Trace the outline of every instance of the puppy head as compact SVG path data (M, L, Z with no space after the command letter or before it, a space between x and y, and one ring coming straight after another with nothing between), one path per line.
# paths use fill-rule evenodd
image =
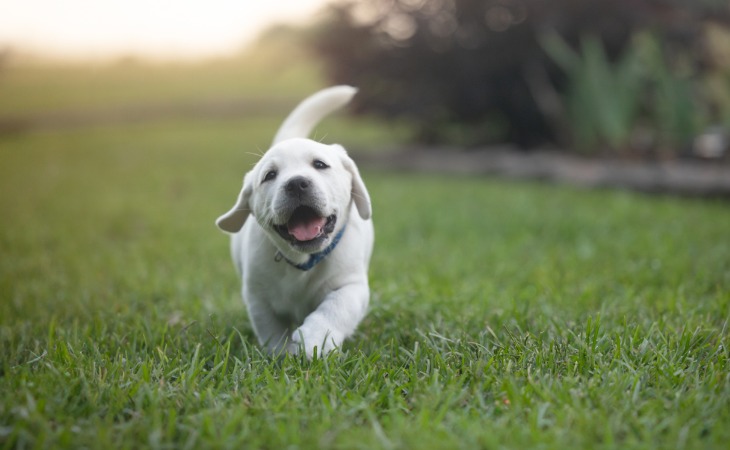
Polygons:
M314 253L325 248L339 229L343 227L349 215L350 205L354 203L361 218L368 220L371 214L370 198L355 164L341 146L322 144L308 139L294 138L279 143L270 149L244 178L243 187L233 208L219 218L216 223L222 230L232 233L238 232L249 215L253 215L278 246L288 246L301 253Z

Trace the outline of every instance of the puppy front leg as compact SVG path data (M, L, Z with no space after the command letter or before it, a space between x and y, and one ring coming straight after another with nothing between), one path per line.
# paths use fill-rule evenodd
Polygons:
M313 357L315 347L319 349L319 355L324 355L336 348L341 346L342 342L354 332L357 326L366 314L369 300L369 288L366 282L347 285L329 293L318 307L306 317L302 325L292 333L292 342L297 350L303 349L309 359Z
M290 331L289 324L278 317L267 303L248 302L248 309L249 316L258 339L261 346L265 348L270 355L276 356L293 344L289 340L289 335Z

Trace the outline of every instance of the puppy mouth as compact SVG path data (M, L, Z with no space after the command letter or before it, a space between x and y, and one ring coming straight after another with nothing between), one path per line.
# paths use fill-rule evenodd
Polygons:
M313 244L317 244L325 240L334 230L337 218L335 214L325 217L314 209L308 206L298 206L292 213L287 223L273 226L274 229L283 239L296 246L309 246Z

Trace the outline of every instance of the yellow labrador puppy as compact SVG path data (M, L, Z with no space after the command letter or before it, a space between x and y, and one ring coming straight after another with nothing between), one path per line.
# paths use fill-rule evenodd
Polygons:
M261 344L272 354L304 351L310 359L316 350L321 356L340 346L345 338L351 335L366 313L369 301L368 268L374 239L369 195L354 162L340 145L327 145L306 138L316 124L329 114L347 104L357 90L348 86L335 86L318 92L306 99L291 112L278 131L271 147L244 178L243 187L233 208L217 219L218 228L233 234L231 244L233 260L242 278L242 295L256 334Z

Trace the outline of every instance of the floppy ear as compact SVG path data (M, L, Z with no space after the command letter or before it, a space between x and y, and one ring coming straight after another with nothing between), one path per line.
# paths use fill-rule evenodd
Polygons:
M369 194L354 162L346 153L342 148L342 160L344 168L351 174L352 180L351 195L359 214L362 219L366 220L370 218L372 214L371 203Z
M237 233L241 229L249 214L250 214L249 201L252 189L248 174L244 179L243 187L234 206L227 212L219 217L216 221L216 225L222 230L231 233Z

